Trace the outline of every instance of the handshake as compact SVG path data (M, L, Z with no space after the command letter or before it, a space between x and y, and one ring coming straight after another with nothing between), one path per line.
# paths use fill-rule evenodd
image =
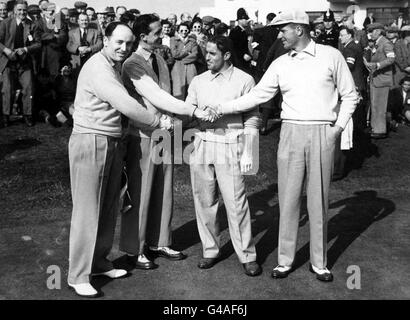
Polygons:
M200 120L210 122L214 122L219 119L222 115L220 105L216 105L214 106L208 106L204 109L196 108L193 115ZM171 131L174 129L174 119L168 115L162 114L159 120L159 127L166 130Z
M12 61L16 61L18 57L24 57L26 54L27 53L27 49L25 48L18 48L14 50L8 49L10 48L5 48L3 51L3 52L7 57L8 59Z
M219 119L222 115L220 105L215 105L213 106L208 106L207 105L205 109L200 109L197 107L194 112L194 116L200 120L204 121L213 122L214 122Z

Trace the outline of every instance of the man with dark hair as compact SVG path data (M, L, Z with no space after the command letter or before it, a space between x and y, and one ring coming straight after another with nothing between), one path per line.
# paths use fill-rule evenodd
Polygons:
M137 121L130 121L126 141L127 148L126 167L129 178L128 187L132 206L130 210L122 216L120 244L120 250L126 252L129 263L139 269L153 269L157 267L146 255L147 251L152 255L164 257L171 260L181 260L187 258L184 253L171 249L172 239L171 224L173 212L173 164L171 159L158 163L153 160L159 142L153 133L152 127L143 126ZM138 43L138 49L123 63L122 74L123 82L130 95L136 99L154 115L175 113L175 114L195 116L207 119L209 113L198 109L170 95L171 86L168 67L163 57L153 52L161 33L161 24L158 18L151 14L139 15L134 25L133 31ZM163 150L165 154L171 150Z
M94 54L100 50L103 46L102 38L102 34L96 29L89 27L89 18L85 13L81 13L78 17L78 27L69 31L69 40L66 47L69 53L71 53L71 63L74 73L78 74L81 68L88 59Z
M27 126L33 126L33 75L33 55L41 49L40 37L41 33L37 25L27 18L27 1L17 0L14 7L14 16L3 20L0 24L0 51L3 53L0 58L0 72L3 78L2 98L3 104L3 126L9 126L11 108L16 86L16 82L19 82L22 88L23 116Z
M278 186L280 213L278 249L278 266L273 269L272 278L285 278L291 272L295 257L301 200L304 183L306 178L307 205L310 223L310 269L320 281L333 281L333 275L327 268L327 240L328 198L333 166L335 142L348 123L356 107L357 95L353 78L343 57L339 51L329 46L317 44L310 39L309 17L303 10L294 10L280 12L271 24L280 27L279 37L289 53L281 56L272 63L258 84L247 94L235 100L217 106L219 114L236 114L253 109L258 105L267 101L281 91L283 95L282 111L281 116L282 122L278 152ZM339 97L342 102L338 105Z
M236 56L235 60L237 64L236 67L248 73L250 72L250 65L252 58L251 54L249 51L248 32L249 20L249 16L244 8L239 8L237 11L237 17L238 25L230 31L229 38L233 41L234 47L234 53Z
M220 253L220 231L218 227L217 214L219 208L218 189L220 189L226 209L232 243L238 257L243 266L246 276L258 276L262 271L256 260L256 250L252 237L250 212L245 187L243 175L254 169L255 165L252 152L257 141L258 129L260 122L258 109L248 112L225 116L211 124L199 123L198 127L200 131L195 134L194 149L190 159L190 169L197 224L203 248L203 254L197 266L202 269L211 268L218 260ZM250 75L233 66L231 60L233 49L233 42L227 37L214 37L209 40L206 47L206 59L209 71L193 78L186 101L200 109L204 109L208 106L238 98L251 90L255 83Z
M397 124L403 119L403 115L406 123L408 126L410 123L410 76L406 76L401 79L399 83L400 87L393 88L389 93L388 106L388 113L390 113L390 121Z
M120 21L121 17L127 10L125 6L117 6L116 8L115 15L115 19L116 21Z
M122 135L121 114L150 128L163 128L168 129L172 127L170 119L151 113L136 100L129 95L121 81L120 66L131 50L135 39L130 28L120 22L114 22L107 26L103 49L88 60L79 74L73 118L74 122L69 144L70 175L73 204L69 244L69 261L68 284L79 295L85 297L95 297L100 294L90 283L91 275L102 275L113 279L125 276L128 271L121 269L115 269L111 261L106 258L112 248L118 208L123 158L120 139Z
M86 12L87 16L89 17L89 21L92 22L96 19L95 13L96 15L95 9L92 7L87 7Z

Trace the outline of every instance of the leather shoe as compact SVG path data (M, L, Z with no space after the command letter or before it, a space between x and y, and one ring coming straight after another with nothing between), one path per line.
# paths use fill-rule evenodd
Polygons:
M95 298L100 296L99 292L89 283L73 284L68 283L68 287L72 290L79 296L87 298Z
M292 267L287 267L279 265L272 270L271 277L276 279L279 278L286 278L292 271Z
M201 258L199 262L198 263L198 268L203 269L207 269L211 268L217 263L218 259L217 257L215 258Z
M387 134L385 133L373 133L373 131L370 135L371 138L374 139L383 139L387 138Z
M32 116L24 116L24 121L28 127L32 127L34 124Z
M127 275L127 271L123 269L112 269L112 270L105 272L99 273L95 273L92 275L97 276L106 276L112 279L116 279L121 278Z
M251 262L245 263L242 264L245 271L245 274L252 277L260 275L262 273L262 269L256 261Z
M158 268L158 265L153 262L145 257L145 255L131 256L127 255L127 262L136 269L149 270L155 269Z
M153 247L149 247L149 253L153 255L153 256L162 257L173 261L182 260L187 258L187 255L179 251L176 251L168 247L156 247L158 248Z
M316 274L316 278L321 281L325 282L329 282L333 281L333 275L327 268L323 269L323 273L319 273L314 270L312 265L310 264L309 268L310 272L314 273Z

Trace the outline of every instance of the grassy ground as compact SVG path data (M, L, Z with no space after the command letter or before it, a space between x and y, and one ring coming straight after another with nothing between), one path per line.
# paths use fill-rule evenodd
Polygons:
M173 221L175 246L189 254L188 259L176 263L158 258L159 269L149 271L133 270L130 277L114 281L97 278L93 280L94 285L101 288L105 295L102 299L252 299L259 300L282 299L410 299L410 279L407 274L410 263L410 208L409 186L410 182L410 127L400 127L398 133L392 133L389 139L358 144L349 164L350 172L346 178L332 184L330 195L331 204L328 240L329 244L328 259L336 280L330 284L320 283L308 272L309 256L309 226L305 201L302 207L296 264L297 269L285 280L270 279L270 270L277 260L278 205L275 162L279 130L274 130L260 141L260 166L258 175L246 177L247 187L252 214L253 230L257 245L258 258L265 271L259 278L249 278L244 275L230 242L223 207L220 212L223 232L223 260L210 270L200 270L195 266L202 252L196 226L188 168L185 164L177 166L175 172L175 216ZM46 124L38 124L32 128L16 123L0 132L0 299L76 299L66 287L68 242L71 207L67 146L70 128L54 128ZM51 274L50 265L61 269L61 290L47 289L47 279ZM349 276L348 267L359 266L361 273L360 290L348 289ZM110 257L121 267L124 263L122 253L118 251L118 236Z

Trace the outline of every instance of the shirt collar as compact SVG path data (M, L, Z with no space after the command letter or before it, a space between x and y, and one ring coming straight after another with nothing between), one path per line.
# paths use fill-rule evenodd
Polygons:
M150 58L152 54L152 52L151 52L139 45L135 53L141 56L147 61L149 61Z
M210 80L212 81L218 77L221 76L227 80L230 81L234 68L232 64L231 66L222 72L219 72L214 74L210 73Z
M315 56L316 54L316 43L312 40L310 40L309 44L300 52L302 52L306 53L312 56ZM289 53L289 56L294 57L300 53L292 49Z

